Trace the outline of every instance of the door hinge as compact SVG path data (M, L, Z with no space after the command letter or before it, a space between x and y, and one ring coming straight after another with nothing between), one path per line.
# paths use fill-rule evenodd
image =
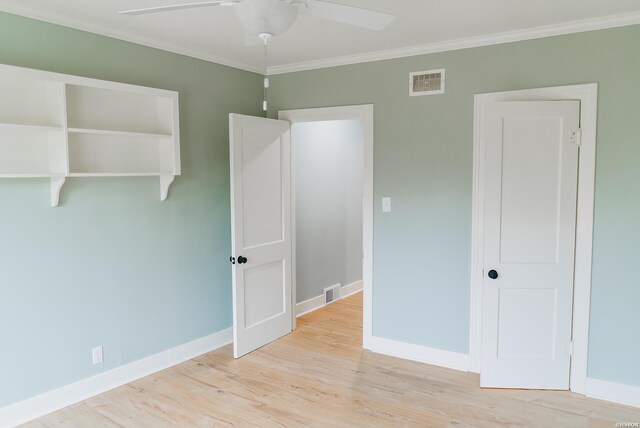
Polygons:
M581 147L581 129L576 129L578 130L575 130L570 133L570 137L571 143L576 145L577 147Z
M572 340L569 344L569 356L572 357L574 356L574 341Z

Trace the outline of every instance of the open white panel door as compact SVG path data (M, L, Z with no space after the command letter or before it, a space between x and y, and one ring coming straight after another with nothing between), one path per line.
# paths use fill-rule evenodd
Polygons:
M484 266L482 320L481 387L569 390L577 194L580 101L527 102L499 102L488 105L485 137L486 151L485 167Z
M232 224L233 306L234 356L238 358L292 331L292 281L291 200L290 123L285 121L231 114L230 119L231 218Z

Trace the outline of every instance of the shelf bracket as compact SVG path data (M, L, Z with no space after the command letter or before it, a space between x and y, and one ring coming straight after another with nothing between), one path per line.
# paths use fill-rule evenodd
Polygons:
M173 181L174 181L175 177L174 175L160 175L160 197L161 201L165 201L167 199L169 188Z
M50 177L51 195L51 207L57 207L59 203L59 198L62 187L65 181L66 177Z

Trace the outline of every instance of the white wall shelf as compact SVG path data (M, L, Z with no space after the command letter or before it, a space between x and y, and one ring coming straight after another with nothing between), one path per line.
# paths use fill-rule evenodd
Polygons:
M62 177L66 177L66 175L62 174L57 175L48 173L44 174L33 173L21 174L17 174L13 173L15 174L0 174L0 178L45 178Z
M89 134L106 135L130 137L157 138L171 138L174 136L170 134L160 134L146 133L123 131L106 130L96 129L72 128L68 128L68 132L71 133Z
M15 130L27 130L44 131L63 131L64 129L63 127L40 125L14 124L16 123L0 123L0 130L6 130L4 129Z
M134 172L112 173L108 173L70 173L67 177L139 177L158 176L163 174L155 173L144 173Z
M67 177L126 177L157 176L160 180L160 198L165 201L170 186L176 175L180 175L180 152L178 98L177 92L117 83L4 65L0 65L0 163L0 178L50 178L52 207L58 205L60 191Z

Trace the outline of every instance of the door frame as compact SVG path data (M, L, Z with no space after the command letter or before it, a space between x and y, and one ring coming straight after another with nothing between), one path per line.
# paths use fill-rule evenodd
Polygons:
M593 223L595 180L597 109L598 83L586 84L480 94L474 96L473 176L472 225L470 315L470 342L469 347L471 364L470 371L480 373L481 347L482 291L484 244L484 218L485 126L487 105L492 102L511 101L534 101L577 100L581 101L580 122L582 137L579 154L578 193L576 230L572 333L573 348L570 377L570 390L584 394L586 390L591 282Z
M373 167L374 163L373 150L374 139L373 135L374 109L372 104L362 105L329 107L288 110L279 111L278 119L290 121L291 125L300 122L310 122L340 120L358 120L362 121L364 129L363 210L363 344L366 349L372 335L372 302L373 280ZM293 157L293 131L292 134L292 190L292 211L291 215L292 229L292 301L293 309L296 305L296 239L295 228L296 224L295 207L295 186ZM294 310L292 315L293 329L296 329L296 315Z

